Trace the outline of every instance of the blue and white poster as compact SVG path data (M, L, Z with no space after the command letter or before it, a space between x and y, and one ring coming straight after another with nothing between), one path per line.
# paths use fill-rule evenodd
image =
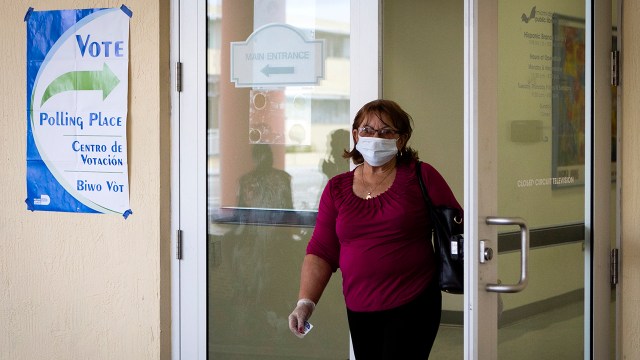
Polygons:
M129 47L129 21L132 14L124 5L120 8L37 11L30 8L25 17L27 29L27 145L26 153L27 209L34 211L49 211L118 214L127 218L130 214L127 151L127 115Z

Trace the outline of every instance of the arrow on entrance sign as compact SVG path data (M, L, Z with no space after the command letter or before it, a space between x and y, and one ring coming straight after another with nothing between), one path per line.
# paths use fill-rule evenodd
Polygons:
M104 100L119 83L120 81L116 75L110 70L105 62L101 71L72 71L61 75L49 84L43 94L41 102L41 106L50 98L59 93L66 91L91 90L102 90Z
M276 74L293 74L294 72L294 67L277 67L271 66L267 64L261 71L262 73L268 77L271 75Z

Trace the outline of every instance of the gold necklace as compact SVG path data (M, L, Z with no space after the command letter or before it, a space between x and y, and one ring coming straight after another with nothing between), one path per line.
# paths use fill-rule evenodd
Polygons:
M384 178L369 191L368 191L366 196L365 199L368 200L373 198L372 193L388 178L393 171L395 169L391 169ZM361 168L361 179L363 186L366 192L366 185L364 177L364 165L362 165Z

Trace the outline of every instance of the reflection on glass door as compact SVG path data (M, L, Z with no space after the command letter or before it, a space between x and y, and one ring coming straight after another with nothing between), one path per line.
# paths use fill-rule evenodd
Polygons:
M313 228L319 197L329 177L349 169L349 163L340 156L350 141L349 93L350 31L348 1L247 1L208 0L207 5L207 205L208 230L207 253L207 351L211 359L346 359L349 355L349 340L345 309L338 276L331 281L314 315L314 331L302 340L290 334L287 318L297 301L300 267Z
M464 6L463 1L384 1L382 19L383 97L394 100L410 112L415 123L410 145L419 152L420 159L434 165L444 176L458 200L462 202L465 195L463 191L464 172L463 81L464 65L463 52L464 34L463 30ZM462 359L464 354L463 295L443 294L441 324L429 358L435 359Z
M530 229L529 282L524 291L513 294L502 294L498 318L498 358L507 359L517 354L519 359L584 359L585 235L585 183L589 181L585 169L586 147L590 145L586 139L585 116L585 47L585 2L576 0L531 2L499 0L498 5L497 130L498 216L516 216L525 219ZM520 272L519 232L514 228L498 227L498 280L506 284L517 283Z

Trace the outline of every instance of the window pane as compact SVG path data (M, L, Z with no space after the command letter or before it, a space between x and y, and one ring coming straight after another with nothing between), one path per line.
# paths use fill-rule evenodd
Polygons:
M349 162L342 158L343 150L349 147L351 120L349 116L349 54L350 50L349 1L245 1L209 0L207 4L207 143L208 258L208 353L214 359L297 359L305 357L336 359L349 358L348 330L339 273L333 277L312 319L314 330L302 341L289 332L287 319L297 300L300 266L313 228L320 195L329 178L349 169Z

